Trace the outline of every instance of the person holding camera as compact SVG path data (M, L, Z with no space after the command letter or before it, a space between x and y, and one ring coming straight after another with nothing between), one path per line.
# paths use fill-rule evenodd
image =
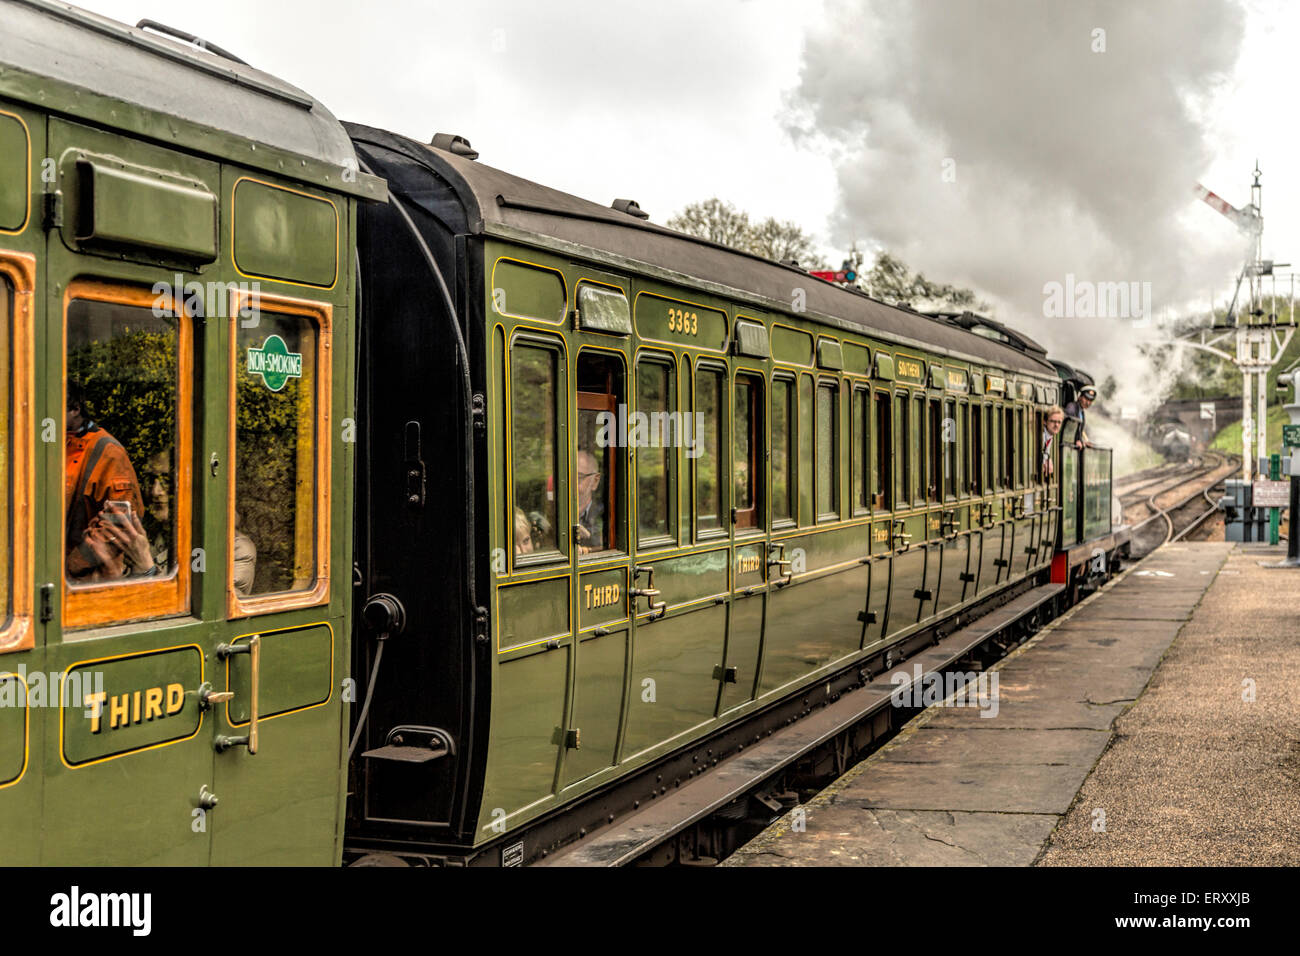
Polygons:
M160 573L151 556L149 541L140 519L143 508L137 475L122 444L92 419L82 388L69 381L65 427L65 566L67 575L74 583L90 583Z

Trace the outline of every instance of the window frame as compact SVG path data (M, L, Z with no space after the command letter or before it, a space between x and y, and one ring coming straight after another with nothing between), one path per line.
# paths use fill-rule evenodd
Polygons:
M732 423L730 444L732 457L731 480L733 497L735 492L736 456L736 444L740 386L742 379L750 390L750 400L748 404L750 465L749 471L751 502L750 508L742 509L734 498L731 505L736 517L732 523L737 533L753 534L763 532L766 527L766 431L763 416L766 405L766 379L760 370L743 368L733 369L731 403Z
M330 592L330 550L332 538L331 487L333 439L331 418L332 380L332 305L318 301L236 289L231 292L227 424L227 505L226 528L227 565L226 586L228 620L328 604ZM236 373L238 358L238 330L236 326L242 311L248 308L308 318L317 323L316 362L316 486L313 501L316 509L315 538L316 582L310 590L277 592L246 598L239 595L234 586L234 555L237 473L236 464Z
M842 411L841 397L843 390L839 379L819 377L814 380L813 404L813 511L814 524L824 524L840 520L841 512L840 474L843 445L841 433ZM823 389L829 391L831 396L830 423L830 510L822 511L818 499L820 484L821 455L819 422L820 396Z
M871 418L874 413L874 405L871 388L866 384L851 382L850 393L850 513L853 518L871 514L873 501L871 486L872 475L871 462L873 432Z
M786 494L785 504L789 513L778 518L775 509L776 497L774 491L769 495L771 501L771 524L773 529L797 527L799 515L798 475L799 469L797 424L798 408L798 378L796 373L782 370L772 374L768 390L768 409L771 426L768 446L772 451L771 459L772 473L768 489L775 489L776 459L775 452L776 438L774 405L778 383L785 388L786 401L785 418L786 449L785 464Z
M640 473L642 454L646 449L635 449L635 462L632 468L632 490L635 495L635 505L629 525L629 537L635 534L634 546L637 553L678 545L680 533L680 480L679 455L682 437L680 426L674 444L667 447L665 483L666 487L667 532L642 538L641 527ZM655 349L638 349L634 361L634 381L628 391L637 395L636 411L645 412L639 403L641 369L646 366L652 366L666 371L665 412L669 415L678 414L679 426L685 423L679 412L678 369L673 354Z
M691 522L694 543L729 538L732 534L733 526L730 518L731 472L723 466L723 460L730 462L730 430L727 419L729 368L725 363L715 360L697 360L691 366L691 415L699 414L700 382L703 375L717 376L718 385L717 422L717 446L715 450L720 454L716 476L719 509L717 528L701 528L700 477L700 462L709 449L703 448L700 456L691 460Z
M34 535L35 525L35 496L33 424L34 392L34 306L37 265L33 255L0 250L0 280L7 280L12 294L11 336L9 346L10 381L2 386L10 388L9 460L10 464L9 513L11 539L10 564L10 612L8 621L0 625L0 654L28 650L35 646L33 603L35 586Z
M573 467L569 484L571 513L570 527L576 527L579 515L577 510L578 480L577 456L578 452L577 436L581 411L609 411L617 418L620 401L626 408L628 401L628 364L626 354L620 351L592 346L581 346L573 364L573 387L574 429L571 436L572 455L567 455L561 467ZM614 545L584 554L575 546L573 552L580 562L598 562L633 553L624 517L628 474L627 459L628 447L617 442L607 450L606 460L614 464L615 480L606 480L606 508L609 533ZM622 394L581 391L577 388L579 371L585 357L598 356L618 365L622 379ZM596 396L604 396L604 401L598 404Z
M894 505L893 430L894 397L892 391L882 388L872 388L870 406L872 410L873 437L870 443L871 458L868 473L869 488L868 495L872 513L891 513ZM889 456L883 455L881 451L889 451ZM883 407L883 419L880 412Z
M926 399L925 407L927 432L925 450L927 460L925 497L927 506L935 506L943 503L945 494L943 474L944 456L942 438L943 404L941 398L934 394L929 394Z
M505 539L502 545L509 557L510 572L514 573L544 566L564 565L570 562L569 508L567 490L568 459L569 451L560 444L560 433L568 434L568 353L566 340L524 327L506 339L504 361L507 370L504 391L505 413L505 506L506 510ZM513 387L513 365L515 348L521 346L550 352L553 358L555 379L552 411L555 416L554 450L555 454L554 468L556 480L556 549L521 555L515 553L513 539L515 496L515 477L513 463L514 416Z
M195 485L193 475L193 396L195 363L193 319L180 300L168 296L168 308L178 320L177 334L176 435L174 498L176 513L176 573L167 577L70 587L63 558L59 558L62 601L62 630L77 630L186 615L192 609L191 552ZM86 301L153 309L162 296L151 289L126 280L76 279L69 283L62 300L60 378L61 409L67 409L67 374L68 312L73 301ZM67 554L66 520L59 533L60 555ZM66 488L66 456L61 456L59 465L60 487ZM61 415L60 434L66 439L66 426Z

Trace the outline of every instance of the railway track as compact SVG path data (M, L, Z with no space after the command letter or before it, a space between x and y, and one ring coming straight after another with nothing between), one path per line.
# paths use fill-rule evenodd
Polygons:
M1125 521L1132 526L1132 557L1139 559L1167 542L1181 540L1189 535L1218 510L1211 493L1223 480L1236 472L1240 465L1239 457L1213 452L1207 452L1178 469L1131 484L1119 495Z

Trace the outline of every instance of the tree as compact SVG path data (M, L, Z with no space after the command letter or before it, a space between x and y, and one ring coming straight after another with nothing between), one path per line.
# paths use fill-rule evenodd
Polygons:
M750 230L748 251L776 261L796 260L802 268L810 270L828 268L815 249L814 240L792 221L780 221L770 217L759 223Z
M796 260L803 269L823 269L827 266L817 253L815 239L792 221L780 221L771 216L754 224L747 213L736 208L733 204L715 197L704 201L690 204L666 222L669 228L776 261Z
M990 308L987 303L979 301L971 289L930 281L923 274L911 272L905 264L885 250L880 249L870 270L865 274L863 283L870 295L892 304L906 304L916 308L986 311Z
M669 228L718 243L747 251L746 244L750 236L751 226L748 214L738 209L732 204L715 197L688 205L679 213L670 218L666 224Z

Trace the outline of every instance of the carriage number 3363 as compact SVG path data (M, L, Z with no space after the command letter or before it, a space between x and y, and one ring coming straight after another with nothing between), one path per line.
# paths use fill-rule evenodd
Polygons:
M670 308L668 312L668 327L670 332L694 335L698 333L698 317L696 313Z

